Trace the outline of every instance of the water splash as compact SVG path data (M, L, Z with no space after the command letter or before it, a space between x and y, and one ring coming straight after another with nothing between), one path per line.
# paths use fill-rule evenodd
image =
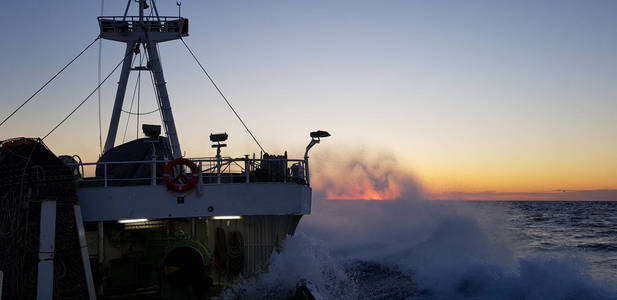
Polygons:
M405 192L401 183L408 175L395 168L397 161L393 156L384 154L378 155L370 155L363 151L352 152L346 151L345 157L330 153L327 159L317 159L315 169L313 186L316 190L325 192L325 198L329 200L354 200L358 199L367 200L392 200L400 197Z
M356 292L356 287L354 283L345 271L339 260L333 257L324 244L303 234L299 233L285 241L283 251L272 255L268 272L255 279L247 279L226 290L220 299L288 299L294 295L298 282L309 281L314 290L326 299L358 299Z
M328 188L343 189L351 183L344 181L341 187L332 179L325 180L315 194L312 215L304 217L294 237L288 239L282 252L274 255L268 272L254 280L241 283L226 292L226 298L285 299L292 295L298 282L307 279L325 299L617 299L617 289L611 284L594 280L583 260L573 255L523 255L515 253L512 238L503 225L507 219L504 211L478 212L464 205L451 205L441 202L423 200L420 188L411 177L400 176L401 172L380 170L381 174L396 174L396 183L402 194L393 201L344 201L328 200Z

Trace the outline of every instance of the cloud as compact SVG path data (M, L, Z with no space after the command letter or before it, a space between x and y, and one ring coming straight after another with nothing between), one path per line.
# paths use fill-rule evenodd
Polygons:
M545 192L504 192L492 191L470 192L455 191L439 193L435 193L428 195L430 199L441 200L501 200L505 201L514 200L527 200L531 201L535 200L546 201L617 201L617 189L597 189L595 190L556 190Z

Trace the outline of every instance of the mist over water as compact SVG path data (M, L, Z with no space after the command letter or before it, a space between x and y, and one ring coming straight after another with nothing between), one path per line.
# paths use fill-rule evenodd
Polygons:
M429 201L423 199L421 189L413 179L392 169L370 176L370 166L366 164L339 185L330 177L315 190L312 215L303 217L295 235L286 241L282 251L273 255L268 272L255 279L245 281L227 290L222 298L271 299L286 299L294 293L298 282L304 280L324 299L617 299L617 290L613 282L601 281L593 277L585 260L574 253L517 253L517 236L507 229L508 211L498 206L480 210L464 203ZM365 184L385 174L392 178L370 187L380 191L387 191L394 181L401 194L395 200L383 201L349 200L327 200L329 186L341 190L348 184ZM363 159L357 159L352 165L363 165ZM368 180L356 176L367 176Z

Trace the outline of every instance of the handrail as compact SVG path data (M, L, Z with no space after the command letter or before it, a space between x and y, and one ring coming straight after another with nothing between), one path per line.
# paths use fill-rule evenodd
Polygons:
M140 21L140 16L100 16L96 18L99 20L118 20L127 21L127 19L131 21ZM143 20L145 21L156 20L165 20L163 21L172 20L177 20L184 19L186 18L175 16L143 16Z
M145 16L141 17L137 16L100 16L98 19L100 29L102 34L124 33L142 30L149 32L172 33L179 33L182 35L189 34L186 30L188 25L188 19L176 16Z
M254 182L292 182L300 184L306 184L306 179L309 175L306 169L306 160L302 159L276 158L236 158L226 157L220 158L213 157L209 158L188 158L199 167L199 185L212 183L233 182L249 183ZM104 187L107 187L115 182L123 182L127 185L135 185L129 183L149 180L150 185L162 184L162 175L159 170L162 164L166 164L172 160L151 159L153 160L127 161L85 162L67 164L67 166L80 168L96 166L97 170L94 177L86 177L83 171L81 175L80 182L102 182ZM120 165L151 165L149 177L110 178L109 169ZM103 170L98 169L101 165ZM267 162L275 162L273 164Z
M129 164L152 163L166 163L172 160L144 160L142 161L117 161L101 162L79 163L74 163L66 164L69 166L83 166L103 164ZM250 161L277 161L298 162L304 162L304 159L255 159L249 158ZM201 162L217 162L217 159L198 159L186 158L196 163ZM223 157L222 161L228 161L229 163L237 161L245 161L245 158L235 158L226 160Z

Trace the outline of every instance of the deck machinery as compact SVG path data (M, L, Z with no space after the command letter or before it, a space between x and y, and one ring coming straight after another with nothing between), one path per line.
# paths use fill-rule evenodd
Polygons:
M291 159L284 155L255 154L233 159L220 154L227 134L210 135L217 156L209 158L183 158L161 64L157 44L188 37L188 18L160 16L154 0L128 0L123 16L99 16L100 38L125 43L126 48L103 154L97 162L84 163L71 156L59 156L75 175L76 193L83 221L97 299L202 299L231 284L237 279L254 275L266 269L270 255L280 247L283 240L294 232L301 217L311 212L311 192L307 151L329 133L322 131L313 132L303 159ZM115 145L129 74L136 72L151 72L163 126L143 125L144 137L119 145ZM133 66L133 56L145 50L147 65ZM131 5L138 6L138 16L128 16Z

